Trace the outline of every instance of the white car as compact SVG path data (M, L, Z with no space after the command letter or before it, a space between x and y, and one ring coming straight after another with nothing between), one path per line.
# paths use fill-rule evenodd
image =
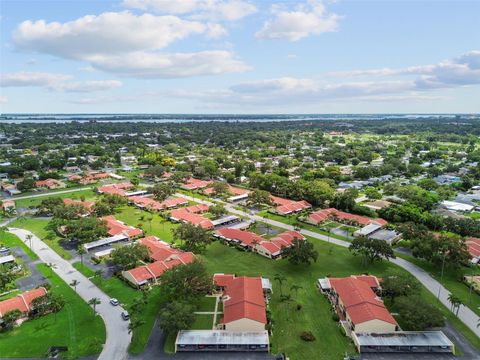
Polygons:
M117 306L119 305L119 301L115 298L111 298L110 301L110 302L113 306Z

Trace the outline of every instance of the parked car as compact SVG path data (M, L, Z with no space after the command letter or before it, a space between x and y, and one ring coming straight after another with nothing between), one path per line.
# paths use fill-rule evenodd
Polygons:
M130 319L130 317L128 313L128 312L125 311L121 313L122 318L126 321Z
M119 301L115 298L111 298L110 301L111 305L116 306L120 305L119 304Z

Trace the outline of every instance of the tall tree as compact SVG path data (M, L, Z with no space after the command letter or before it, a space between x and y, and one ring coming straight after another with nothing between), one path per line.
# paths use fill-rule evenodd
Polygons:
M368 263L372 263L376 261L382 260L382 258L389 259L395 257L392 247L386 241L375 239L370 239L364 236L360 236L353 239L348 249L355 255L361 255L364 260L364 266Z
M175 335L179 330L189 329L195 320L194 310L193 306L187 303L180 301L175 301L168 304L161 312L162 324L162 328L169 334Z
M206 230L200 226L196 226L192 224L188 223L183 223L178 228L172 229L173 237L176 240L180 241L184 250L199 253L205 250L206 246L211 243L210 233Z
M291 263L296 265L303 264L310 265L311 261L316 262L318 258L318 251L314 247L312 243L306 240L294 239L291 246L283 249L283 256L288 259Z

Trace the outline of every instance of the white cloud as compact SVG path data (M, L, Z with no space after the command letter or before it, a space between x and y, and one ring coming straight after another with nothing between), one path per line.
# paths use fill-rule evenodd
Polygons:
M175 16L156 16L148 14L138 15L125 11L118 13L104 13L97 16L86 16L62 24L57 22L47 23L43 20L35 21L26 21L20 24L13 34L13 39L20 49L44 53L63 58L79 60L88 62L92 68L133 77L177 77L220 74L227 72L245 71L249 68L234 56L233 52L221 51L207 51L192 53L164 53L159 51L176 41L198 33L211 38L217 38L225 34L226 30L222 25L181 19Z
M35 86L49 87L60 82L63 82L72 79L72 76L63 74L53 73L31 72L18 72L14 73L8 73L0 75L0 85L3 87Z
M256 6L247 1L239 0L124 0L123 5L128 8L132 8L164 14L177 14L188 15L192 18L199 19L206 19L218 21L226 20L227 21L235 21L243 18L256 12L257 10Z
M8 103L8 98L5 96L0 96L0 104L4 104Z
M91 105L100 104L126 102L136 101L140 100L136 97L132 96L133 97L125 96L114 96L110 97L106 96L98 96L96 97L91 97L77 98L69 100L67 100L67 102L80 105Z
M122 82L115 80L100 80L77 82L79 81L70 81L73 77L69 75L56 73L24 72L18 72L14 73L0 74L0 86L5 87L22 87L29 86L44 87L51 91L74 92L90 92L111 90L122 86Z
M478 60L480 56L480 51L473 51L458 57L432 65L418 66L402 69L389 69L367 70L361 75L407 76L403 79L370 79L363 81L328 82L314 79L285 77L245 82L228 87L230 88L205 91L195 91L175 90L163 95L184 98L195 99L203 104L219 104L246 107L250 106L257 107L268 106L287 107L293 105L304 104L309 105L321 103L327 103L334 100L388 101L427 101L448 99L442 94L436 92L443 89L456 88L471 85L480 85L480 68ZM360 72L348 72L355 74Z
M96 56L89 59L93 66L101 70L127 76L133 76L141 78L167 78L184 77L220 74L230 72L240 72L248 70L250 68L235 58L231 52L225 51L202 51L204 52L167 54L136 52L118 56Z
M296 41L312 35L318 35L328 32L333 32L337 30L340 17L334 13L327 13L326 9L322 1L316 0L311 0L307 3L298 5L292 10L288 10L281 6L275 5L272 7L273 19L267 20L259 31L255 33L256 38L263 39L286 39L290 41Z

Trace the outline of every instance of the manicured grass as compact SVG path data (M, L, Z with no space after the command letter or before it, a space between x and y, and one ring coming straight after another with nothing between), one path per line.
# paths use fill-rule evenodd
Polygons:
M443 276L442 285L452 293L460 298L465 306L469 307L475 313L480 316L480 296L474 291L470 292L470 288L461 281L464 275L480 275L480 269L474 269L463 267L455 268L445 266ZM397 256L401 257L413 263L424 270L439 282L441 278L441 265L434 265L424 260L416 258L415 257L397 253Z
M172 230L180 225L172 223L166 219L164 219L157 213L152 213L129 206L125 206L120 209L119 212L115 214L116 219L120 220L129 225L137 227L139 223L142 224L142 228L146 235L154 235L167 242L172 242L173 240ZM153 218L151 222L148 221L149 218Z
M97 286L103 291L111 297L119 300L122 305L128 309L133 320L136 316L141 320L146 321L143 325L133 330L133 335L129 350L130 354L138 354L143 351L148 340L162 303L162 298L158 288L154 286L148 294L148 302L143 308L139 314L135 315L130 311L130 307L135 300L142 298L142 294L140 290L132 288L126 283L118 278L114 277L107 279L97 277L93 277L95 273L90 268L77 262L72 265L92 281Z
M390 263L386 262L375 263L366 268L362 264L361 259L350 254L348 250L337 246L313 239L309 239L319 252L319 257L316 263L309 266L294 266L286 260L273 261L255 254L239 251L232 247L225 246L218 242L212 243L202 257L210 273L234 273L239 275L268 277L272 282L274 288L272 299L269 305L272 312L274 324L272 343L272 353L285 352L292 360L299 359L329 359L342 358L346 351L351 353L355 351L353 345L350 340L341 334L337 324L331 317L331 308L326 299L318 291L315 286L317 279L328 275L335 276L346 276L368 272L381 277L392 271L399 272L405 271ZM479 346L479 339L457 319L424 288L422 295L426 300L440 308L445 315L475 346ZM274 281L275 274L282 274L288 279L282 286L282 293L292 295L293 302L280 302L281 291L278 282ZM305 342L300 339L301 331L312 331L317 340L313 342ZM302 286L297 294L289 289L294 284ZM297 303L302 305L302 310L296 310Z
M195 321L191 327L189 328L192 330L210 330L212 329L213 321L213 314L196 314L195 317Z
M8 248L20 247L31 259L38 259L38 256L23 242L16 236L10 233L0 230L0 246L4 246Z
M94 190L87 189L83 190L61 194L56 194L55 191L46 193L34 193L38 195L42 194L42 196L28 199L15 200L17 208L26 208L35 207L39 205L43 200L53 197L79 199L83 196L87 199L92 199L95 195ZM56 191L62 191L69 190L71 189L63 189Z
M198 302L196 305L196 311L199 312L213 312L215 308L216 298L217 297L202 297Z
M30 231L46 243L63 258L68 260L72 257L70 253L64 249L62 247L58 242L62 239L53 232L47 229L48 223L49 225L49 220L45 219L33 218L20 218L9 224L10 227L22 228Z
M191 191L178 188L180 189L176 189L176 192L199 199L205 200L207 201L216 202L207 196L206 195Z
M53 272L41 263L38 267L39 271L49 278L52 284L51 292L61 294L67 302L65 306L58 314L50 314L34 320L27 321L12 331L5 333L0 333L1 355L5 357L45 357L48 348L52 346L67 346L68 348L65 358L71 359L98 354L102 350L102 345L105 341L105 327L100 317L93 317L92 309L65 283Z

